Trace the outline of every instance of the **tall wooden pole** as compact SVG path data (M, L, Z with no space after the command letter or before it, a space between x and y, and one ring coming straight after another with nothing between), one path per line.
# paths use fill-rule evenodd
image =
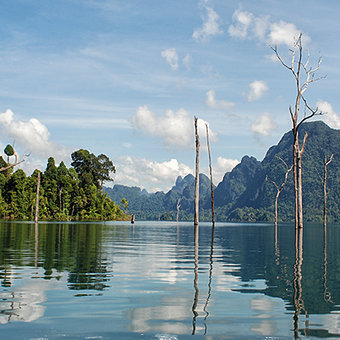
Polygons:
M214 227L215 222L215 218L214 201L214 197L213 178L211 161L210 145L209 140L209 133L208 124L206 124L206 129L207 145L209 161L210 178L211 186L211 198L212 216L212 222Z
M37 184L36 197L36 201L35 218L35 223L39 222L38 221L39 207L39 197L40 181L40 171L38 171L37 178Z
M196 171L195 190L195 201L194 220L194 225L198 227L199 219L199 152L200 144L197 124L198 126L198 118L194 117L195 134L196 144Z

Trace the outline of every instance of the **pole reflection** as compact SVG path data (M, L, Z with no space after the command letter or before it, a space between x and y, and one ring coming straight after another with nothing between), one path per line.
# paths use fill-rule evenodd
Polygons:
M195 225L194 234L195 249L194 254L194 298L192 308L193 315L192 328L192 334L193 336L196 332L196 320L198 315L197 308L198 300L199 296L198 281L198 259L199 239L199 230L198 225Z
M324 255L324 261L323 265L324 269L323 278L323 285L324 291L323 295L324 297L324 301L327 303L335 303L332 301L332 297L331 293L328 288L327 279L327 267L328 263L327 246L327 223L328 222L324 221L324 228L323 239L324 249L323 247Z
M208 292L206 302L203 309L206 314L206 315L204 319L205 321L209 315L209 313L207 310L208 305L211 295L212 287L211 282L212 284L213 265L213 260L214 240L215 225L214 221L212 225L211 244L210 252L209 271L208 290ZM207 330L207 326L205 322L205 331L204 335L206 335Z
M305 325L304 330L304 335L307 335L308 325L308 313L305 307L303 296L302 279L303 250L303 228L296 228L295 233L295 257L294 274L293 285L294 293L293 297L294 303L294 310L295 310L293 319L294 321L294 339L301 339L299 335L299 318L302 312L304 312L306 317Z
M34 252L34 266L37 267L38 265L38 224L36 221L35 226L35 234L34 232L35 237L35 241L34 245L35 243Z

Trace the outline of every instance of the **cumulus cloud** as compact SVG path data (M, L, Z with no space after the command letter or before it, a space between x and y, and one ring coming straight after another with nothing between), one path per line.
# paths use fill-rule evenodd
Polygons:
M169 110L162 116L158 116L154 113L146 106L142 106L137 109L136 113L132 118L132 124L136 129L141 130L145 135L161 138L167 148L176 147L185 148L193 146L194 134L194 130L193 117L189 115L187 111L183 109L181 109L176 112ZM205 135L205 127L206 121L199 119L199 123L198 126L200 135ZM209 129L209 134L212 140L216 140L216 133Z
M303 33L303 40L305 45L311 41L310 37L297 28L294 24L283 21L275 22L271 22L269 16L260 16L258 17L251 13L246 11L236 10L232 16L233 24L230 25L228 31L230 35L235 38L245 39L247 38L254 39L274 45L284 44L291 48L295 41L298 37L300 33Z
M259 135L266 136L270 135L271 132L277 128L277 126L273 121L269 114L268 113L264 113L255 120L251 125L251 129L254 133Z
M340 117L334 110L331 104L326 101L321 100L317 102L317 106L322 113L323 113L322 118L322 120L332 128L336 129L340 129Z
M215 93L215 91L213 90L209 90L206 94L206 102L205 102L207 106L216 109L228 109L235 106L235 103L222 100L216 100Z
M270 31L268 35L269 39L269 42L274 45L277 45L284 44L288 46L292 46L292 44L300 34L301 32L294 24L285 22L281 20L280 22L274 23L270 25ZM310 41L310 37L304 33L303 37L305 45L306 44Z
M115 160L115 164L117 171L115 178L115 183L132 186L138 186L144 188L149 192L162 191L166 192L168 190L173 186L178 176L185 176L193 171L190 167L182 163L180 163L175 159L170 159L169 161L159 162L149 160L142 158L126 156L122 156Z
M220 21L221 21L219 16L212 8L205 5L202 7L204 8L206 12L204 16L202 16L202 18L203 22L201 27L194 30L192 37L196 40L203 41L207 40L210 37L215 35L222 34L223 32L220 27Z
M164 58L171 68L173 70L177 70L179 66L178 62L179 58L177 52L175 48L170 48L161 52L161 56Z
M213 166L213 174L214 182L217 183L221 182L226 172L230 172L236 165L240 163L238 160L232 159L227 159L222 157L218 157L216 162Z
M258 81L256 80L249 84L250 90L249 94L248 95L248 102L255 101L261 98L264 92L268 90L268 87L264 81Z
M250 27L254 19L254 18L253 14L245 11L236 10L233 14L232 18L235 23L235 24L230 25L228 31L231 36L237 38L246 38L248 34L249 27Z
M38 119L32 118L27 121L16 120L14 114L9 108L6 112L0 114L0 127L2 131L2 134L6 139L15 140L16 145L29 152L34 156L53 156L60 160L65 158L68 152L64 146L56 144L50 140L50 134L46 126L39 121Z

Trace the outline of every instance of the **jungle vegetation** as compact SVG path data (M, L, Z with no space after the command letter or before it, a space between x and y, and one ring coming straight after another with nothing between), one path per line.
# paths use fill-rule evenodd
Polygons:
M110 174L115 171L114 165L106 155L102 154L97 156L85 149L81 149L71 154L72 162L68 169L63 161L57 166L53 157L48 159L45 171L40 174L41 179L39 193L39 220L79 221L90 220L114 220L126 218L125 212L102 191L103 182L112 180ZM34 220L36 202L37 180L39 170L35 170L31 176L27 176L23 170L19 169L14 172L14 167L8 167L9 162L0 157L0 168L7 169L0 172L0 219Z

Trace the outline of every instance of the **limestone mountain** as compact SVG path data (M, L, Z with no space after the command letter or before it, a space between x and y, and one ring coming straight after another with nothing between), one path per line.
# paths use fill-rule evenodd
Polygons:
M215 189L216 221L268 221L273 220L273 207L276 188L266 177L280 185L284 179L286 168L283 159L289 168L292 163L292 145L293 139L292 132L288 131L281 139L278 144L271 147L267 152L263 160L258 162L255 157L244 156L239 164L231 171L226 173ZM303 123L300 130L300 139L307 131L308 135L305 151L302 158L303 174L303 197L305 221L320 221L322 217L323 197L322 177L323 173L323 164L325 157L329 158L333 154L335 160L329 165L328 176L328 209L330 221L340 221L340 131L331 128L321 121ZM193 214L195 177L187 174L184 178L178 177L175 184L167 193L159 192L150 194L144 192L139 188L116 185L111 189L105 189L109 196L116 202L120 202L123 197L129 201L129 212L137 214L142 219L158 219L166 212L168 218L175 219L177 199L181 199L180 218L184 220L193 220ZM294 216L294 196L293 175L291 171L286 185L279 198L279 221L292 221ZM200 220L210 220L210 179L201 173L200 178Z

